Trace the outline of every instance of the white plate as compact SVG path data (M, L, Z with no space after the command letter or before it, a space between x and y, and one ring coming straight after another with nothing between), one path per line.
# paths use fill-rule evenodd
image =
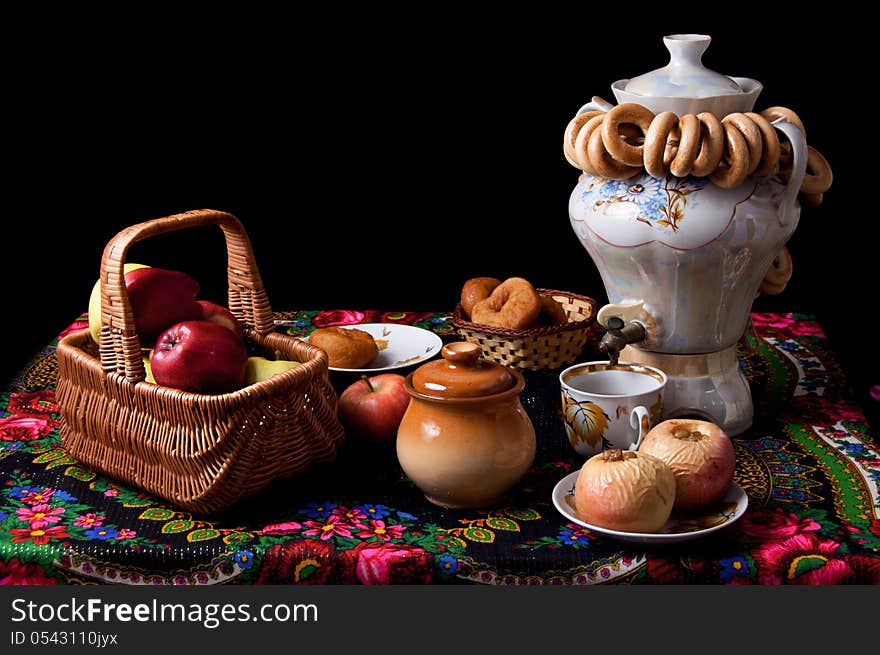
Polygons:
M331 371L359 373L380 373L411 366L427 360L438 354L442 347L442 339L435 333L425 329L403 324L383 323L367 323L338 326L344 329L357 329L368 333L376 340L379 350L378 356L363 368L355 369L330 367ZM302 340L308 341L308 336Z
M577 517L574 511L574 489L580 470L566 475L554 488L552 498L554 505L561 514L573 522L598 534L622 541L646 544L676 543L696 539L731 525L743 515L748 505L748 497L744 490L736 482L732 482L723 499L717 504L705 510L684 516L673 515L657 533L637 533L612 530L588 524Z

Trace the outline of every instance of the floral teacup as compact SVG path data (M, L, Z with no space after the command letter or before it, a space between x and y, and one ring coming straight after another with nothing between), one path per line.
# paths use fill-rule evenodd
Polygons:
M642 365L622 363L615 365L606 361L576 364L564 370L560 375L563 417L566 434L575 451L587 458L607 449L637 450L643 437L661 418L663 393L668 377L659 369Z

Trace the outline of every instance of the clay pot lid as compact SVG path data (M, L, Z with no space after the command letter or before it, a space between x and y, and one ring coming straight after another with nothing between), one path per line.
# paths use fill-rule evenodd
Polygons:
M412 374L412 386L419 393L440 398L469 398L487 396L503 392L515 386L517 378L506 368L498 364L482 359L479 345L467 342L453 342L442 347L441 354L443 359L433 361L423 365Z

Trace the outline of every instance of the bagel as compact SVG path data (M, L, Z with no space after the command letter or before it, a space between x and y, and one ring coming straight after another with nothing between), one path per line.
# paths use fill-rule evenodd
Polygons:
M580 164L579 168L590 175L597 175L598 173L591 163L588 150L589 140L593 132L597 127L601 126L605 115L600 113L587 120L576 135L574 143L574 148L575 158Z
M799 198L802 206L811 207L817 207L822 203L823 197L823 193L815 194L800 193Z
M761 131L754 121L742 113L737 112L725 116L722 120L723 127L730 124L737 128L745 139L748 150L748 161L746 171L746 176L752 175L762 161L763 147L763 135Z
M678 124L679 136L679 144L670 166L670 172L675 176L681 178L688 176L692 171L697 155L700 144L701 130L700 120L694 114L688 114L681 117Z
M614 180L627 179L640 171L640 167L627 165L615 159L611 153L605 148L602 138L602 134L599 129L595 129L591 134L588 144L588 155L591 165L601 177Z
M744 115L752 120L761 132L763 139L763 149L760 164L753 174L764 178L774 172L779 161L781 150L779 140L775 130L766 118L757 113L752 112L748 112Z
M548 296L540 295L542 308L538 318L538 325L553 325L564 324L568 322L568 317L563 307L559 302Z
M803 123L797 114L793 111L785 107L778 106L774 106L761 111L760 114L762 116L770 122L783 118L788 122L797 127L805 134L805 128Z
M478 277L467 280L463 286L461 294L461 305L467 317L469 318L474 305L478 302L490 296L494 289L498 287L502 282L498 279L490 277Z
M700 122L702 139L699 153L693 164L691 175L699 177L707 176L715 170L724 154L724 130L719 119L713 114L709 112L703 112L697 115Z
M650 125L646 133L643 147L644 153L644 167L648 174L655 178L663 178L669 173L664 161L666 148L671 134L679 124L678 117L673 112L669 111L657 115Z
M721 188L726 189L736 188L745 181L749 164L749 147L746 138L733 123L722 123L726 138L726 151L730 157L727 166L720 166L709 176L711 181Z
M608 111L603 122L601 130L601 138L605 149L613 160L629 167L641 168L643 164L643 146L627 143L620 135L620 127L624 124L636 125L643 134L647 134L655 115L647 108L635 103L623 103ZM590 152L591 160L595 163L594 152Z
M310 344L327 352L329 359L329 366L334 368L353 369L362 368L374 359L378 354L378 347L373 337L367 332L352 328L347 329L333 326L314 330L309 336L308 340Z
M670 174L676 177L707 177L719 188L731 189L743 184L749 176L766 177L778 170L778 177L787 184L791 174L792 144L780 140L772 121L783 119L804 132L803 122L793 111L784 107L770 107L761 112L733 112L720 119L710 112L678 116L669 110L655 115L647 108L634 103L623 103L606 111L594 110L576 116L568 123L563 140L565 159L588 175L613 180L625 180L643 171L659 180ZM818 204L833 182L831 167L822 155L812 147L808 147L807 168L800 191L807 205Z
M582 168L575 149L576 145L576 139L581 130L588 121L594 117L605 113L600 111L588 111L573 118L568 125L564 134L563 149L566 158L569 163L576 168Z
M775 258L766 273L759 290L766 295L778 295L783 291L792 275L793 269L792 259L787 247L783 246Z
M806 170L800 190L806 194L819 194L823 193L829 189L833 180L833 175L830 166L825 158L814 148L810 146L808 150L807 170Z
M476 303L472 308L471 317L472 322L479 324L496 326L511 329L526 329L533 326L541 312L542 306L541 298L532 285L525 278L513 277L507 279L494 289L489 297Z

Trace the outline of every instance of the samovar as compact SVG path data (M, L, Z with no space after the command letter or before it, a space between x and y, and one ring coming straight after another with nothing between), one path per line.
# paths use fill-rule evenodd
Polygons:
M646 364L663 370L668 375L663 417L694 416L715 422L733 435L752 425L753 408L749 385L738 364L737 347L747 328L753 302L775 259L789 255L784 247L798 225L801 210L799 197L806 175L816 186L818 173L807 171L808 157L815 158L796 115L775 112L751 113L762 86L756 79L727 77L703 67L701 58L711 38L689 34L664 37L672 59L667 67L611 85L618 107L595 97L581 108L564 136L568 161L583 171L569 201L571 226L599 270L610 302L597 313L597 320L608 330L601 345L612 360ZM815 168L828 173L818 183L825 188L830 184L830 168L817 152ZM717 152L719 126L722 151Z

